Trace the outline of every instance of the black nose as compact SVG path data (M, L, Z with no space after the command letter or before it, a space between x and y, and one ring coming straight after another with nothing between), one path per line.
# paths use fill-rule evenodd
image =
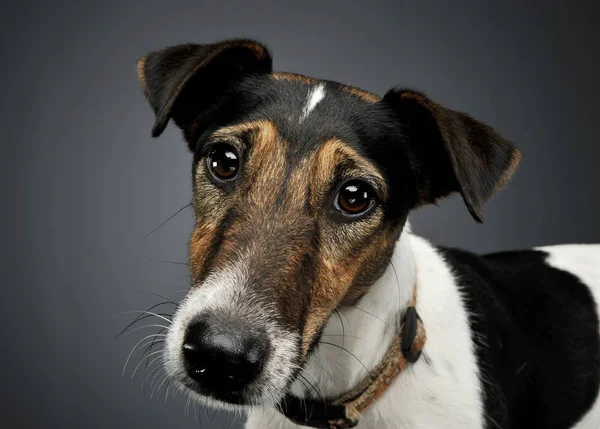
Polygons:
M268 357L269 349L269 343L266 332L250 328L242 323L235 321L228 321L218 317L207 317L190 326L184 339L183 350L186 370L189 376L197 382L202 393L214 396L220 399L231 402L241 402L241 391L256 378Z

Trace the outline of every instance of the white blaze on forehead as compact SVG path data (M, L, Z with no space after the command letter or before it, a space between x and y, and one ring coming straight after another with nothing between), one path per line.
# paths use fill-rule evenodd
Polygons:
M307 118L317 105L325 96L325 89L324 84L320 84L316 86L311 88L310 88L308 93L304 107L303 107L299 122L301 123Z

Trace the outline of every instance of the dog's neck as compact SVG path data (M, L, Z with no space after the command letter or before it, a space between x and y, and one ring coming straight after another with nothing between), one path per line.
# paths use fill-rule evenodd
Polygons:
M427 333L427 340L421 358L407 367L389 387L383 396L367 409L357 428L388 427L445 427L449 429L468 427L483 427L482 405L480 392L481 384L469 327L468 315L451 269L437 249L424 239L412 234L406 228L396 245L392 262L384 274L355 306L343 309L340 314L344 327L344 338L339 318L334 315L326 328L321 342L302 374L305 379L294 384L292 393L299 397L334 398L355 388L381 361L396 333L400 320L411 300L415 283L417 287L416 307ZM293 429L300 428L273 408L250 413L246 428Z
M321 343L315 351L302 373L306 380L296 382L293 391L296 396L304 396L334 398L354 388L374 368L380 363L392 340L397 334L400 318L411 301L416 281L416 268L410 242L410 232L407 224L396 245L390 264L382 276L356 305L340 309L337 315L333 316L325 328Z

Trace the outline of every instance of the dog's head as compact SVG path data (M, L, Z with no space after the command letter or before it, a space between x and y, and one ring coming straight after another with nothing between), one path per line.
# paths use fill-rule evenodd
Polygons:
M519 152L490 127L462 113L446 109L417 91L392 89L381 98L357 88L289 73L273 73L271 56L266 47L252 40L232 40L208 45L180 45L151 53L138 61L138 73L144 93L156 114L153 136L160 135L171 118L181 129L193 156L193 199L196 221L189 248L192 288L176 313L167 340L165 359L169 375L185 387L219 403L250 404L276 403L285 394L320 338L320 334L335 309L357 302L385 270L410 210L459 191L472 215L481 223L484 203L507 181L518 163Z

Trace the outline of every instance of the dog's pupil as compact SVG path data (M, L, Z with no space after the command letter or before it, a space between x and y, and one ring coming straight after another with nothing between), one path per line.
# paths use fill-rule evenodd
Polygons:
M239 158L234 148L228 145L221 145L213 151L210 158L210 165L215 175L220 178L225 179L229 179L235 176L239 167Z
M352 182L345 185L340 192L339 205L344 211L355 214L363 211L367 209L372 199L369 186L360 182Z

